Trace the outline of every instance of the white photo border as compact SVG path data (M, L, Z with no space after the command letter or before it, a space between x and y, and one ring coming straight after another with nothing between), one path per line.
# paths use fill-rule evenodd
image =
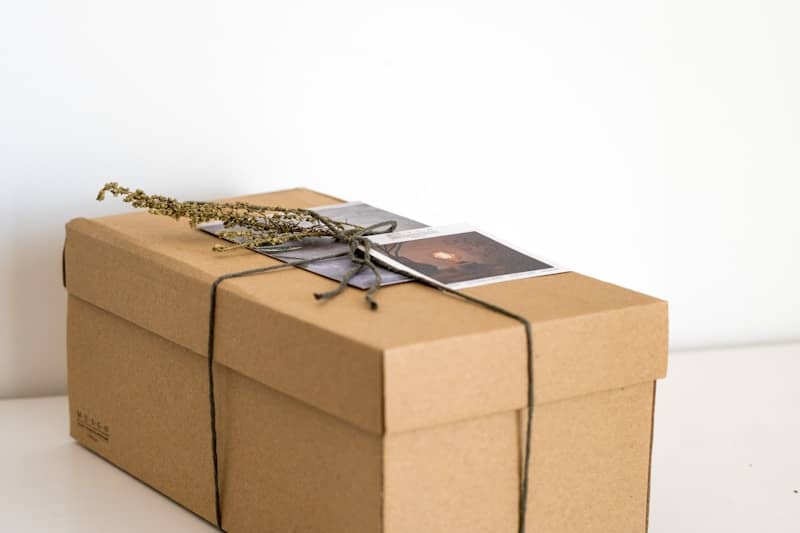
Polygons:
M549 265L549 268L525 271L479 278L446 284L418 272L404 264L393 259L378 249L372 248L371 253L379 262L383 262L403 272L419 276L435 284L447 287L451 289L460 289L513 280L570 272L571 271L545 258L530 253L493 236L469 224L463 223L415 229L398 232L377 234L368 237L374 244L381 245L467 233L477 233L505 247Z

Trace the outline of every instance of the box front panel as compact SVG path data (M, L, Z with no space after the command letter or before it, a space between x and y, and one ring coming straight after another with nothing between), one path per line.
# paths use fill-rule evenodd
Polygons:
M532 462L527 533L642 533L646 532L653 397L654 383L638 385L542 405L535 412ZM385 446L385 533L458 531L462 533L515 533L517 529L517 508L523 422L520 412L508 412L457 423L387 436Z
M192 352L76 298L70 296L68 317L68 368L71 434L77 441L190 510L213 522L214 515L206 360ZM269 531L375 533L381 530L381 438L356 428L220 366L216 374L224 528L231 533Z

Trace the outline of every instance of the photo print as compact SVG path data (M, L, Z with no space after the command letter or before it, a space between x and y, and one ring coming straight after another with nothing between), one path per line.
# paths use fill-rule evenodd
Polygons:
M500 241L468 225L461 224L452 226L433 227L376 235L369 239L376 245L373 249L373 256L395 268L415 273L435 282L456 289L515 279L560 273L567 271L551 262L533 256Z

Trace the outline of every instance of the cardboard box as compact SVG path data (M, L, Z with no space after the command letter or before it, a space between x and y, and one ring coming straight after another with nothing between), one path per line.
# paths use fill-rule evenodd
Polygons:
M380 290L378 312L368 310L360 290L350 289L328 303L313 300L312 292L329 290L335 282L295 268L224 282L218 293L215 356L223 527L230 532L314 532L337 533L516 532L527 387L525 337L520 323L413 282ZM78 442L210 522L215 519L209 421L206 345L211 282L221 274L267 265L275 261L253 252L212 253L215 239L180 222L139 212L68 223L65 247L65 281L68 288L68 364L71 434ZM527 533L646 532L655 380L665 375L667 358L667 303L574 272L473 287L467 291L517 312L532 321L535 346L535 411ZM253 203L303 208L340 201L303 188L242 198Z

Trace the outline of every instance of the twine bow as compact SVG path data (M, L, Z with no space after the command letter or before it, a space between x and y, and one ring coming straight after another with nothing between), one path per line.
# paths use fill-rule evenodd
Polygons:
M330 229L335 230L334 237L339 241L347 243L349 247L348 253L352 266L350 270L345 273L337 287L329 291L320 293L314 293L314 297L318 300L328 300L340 294L348 285L350 280L365 268L370 269L374 276L374 283L365 291L365 298L371 310L377 310L378 304L374 298L375 293L380 289L381 283L380 271L374 262L371 253L372 244L368 236L380 233L393 232L397 226L397 222L393 220L387 220L364 228L356 229L336 230L333 225ZM364 253L359 253L360 249Z

